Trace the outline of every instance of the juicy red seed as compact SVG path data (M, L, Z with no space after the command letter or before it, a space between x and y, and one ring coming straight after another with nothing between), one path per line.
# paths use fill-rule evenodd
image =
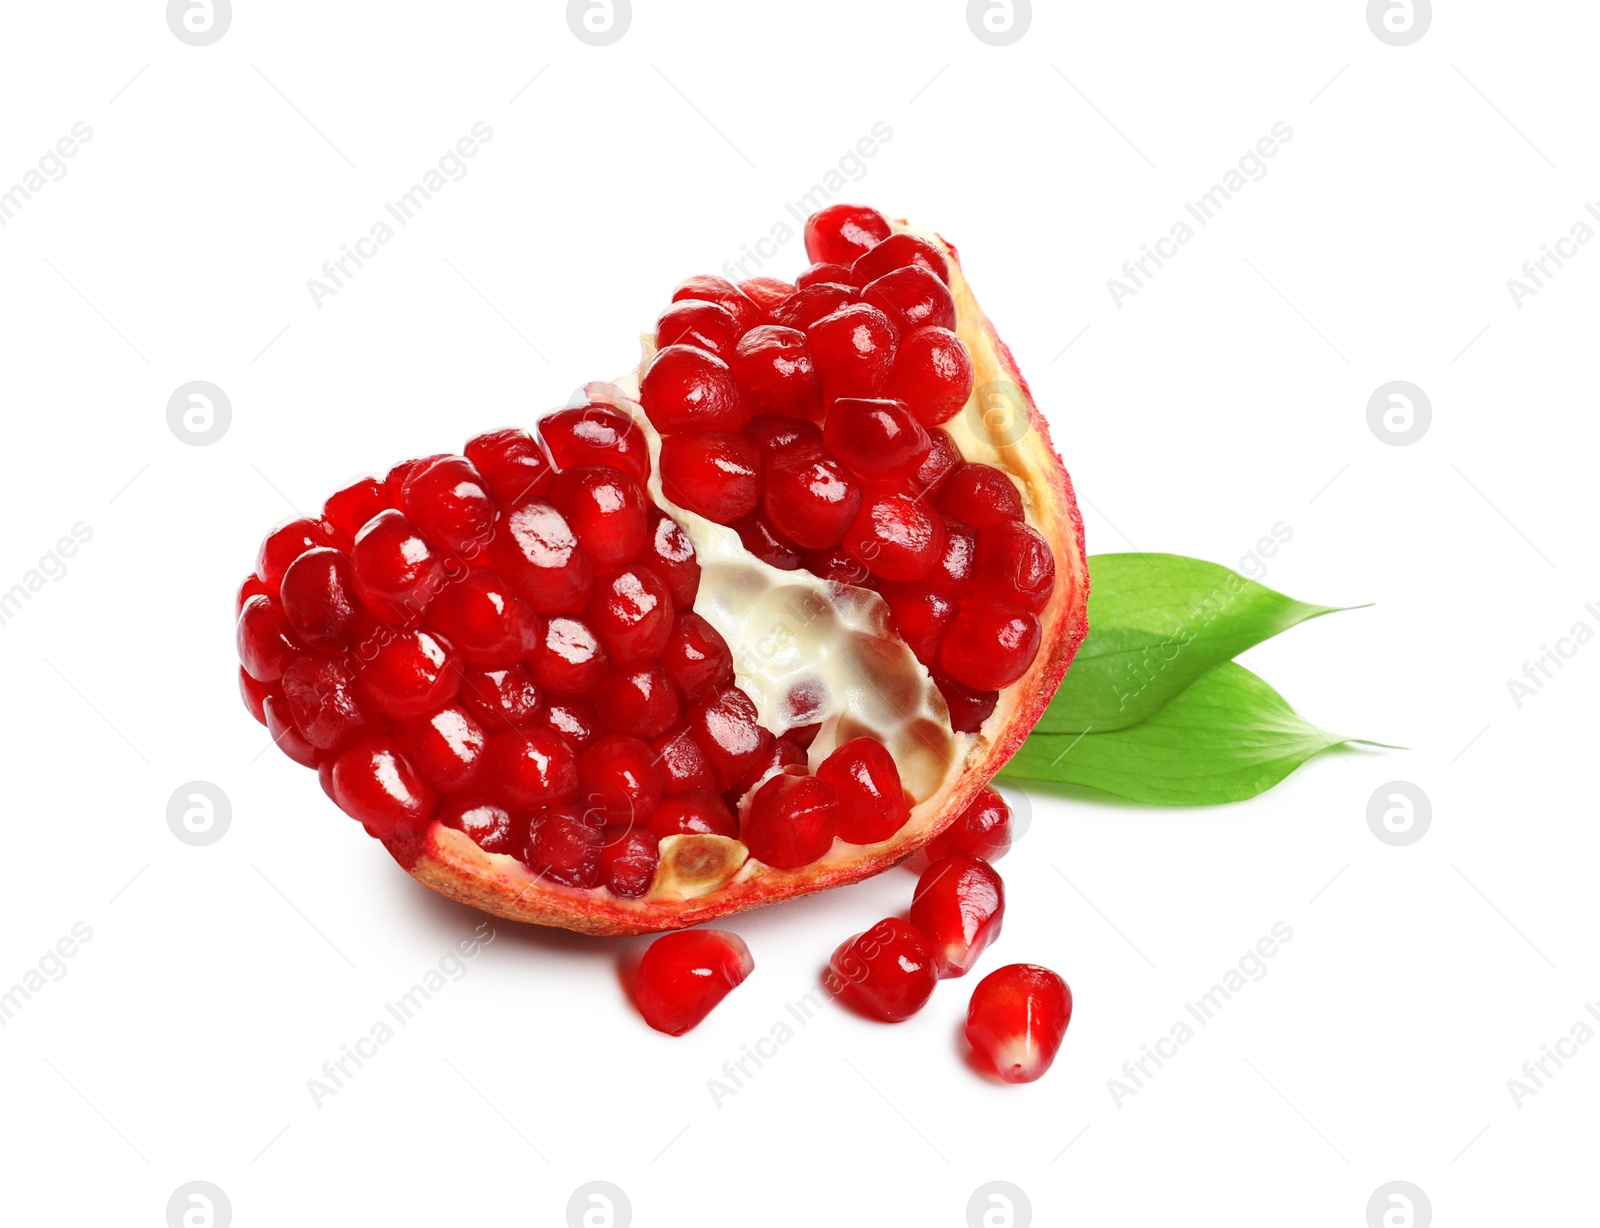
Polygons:
M607 466L587 466L563 470L557 475L550 489L550 501L560 511L581 542L596 571L608 570L635 560L643 550L648 536L648 501L641 487L623 471Z
M796 291L796 286L776 278L766 277L756 277L738 283L738 289L754 302L765 316Z
M928 434L903 403L894 399L838 398L828 409L823 438L828 448L857 474L869 479L896 480L914 474L926 457L932 445Z
M809 285L799 290L773 313L774 322L781 326L806 332L819 321L843 308L860 301L860 291L846 280L840 283L821 283Z
M503 512L489 553L498 571L510 581L534 610L544 614L581 612L588 600L593 578L593 564L565 517L552 504L532 498Z
M861 587L875 587L877 583L865 563L850 554L840 546L828 551L811 551L801 559L805 569L822 578L833 582Z
M481 725L460 705L451 704L425 717L409 722L400 729L401 739L412 761L423 778L442 793L456 793L475 787L484 773L487 736Z
M840 800L834 787L819 778L782 774L771 777L755 794L741 825L741 837L754 859L777 869L795 869L809 864L823 856L832 845L840 815Z
M251 677L242 666L239 670L239 680L241 696L247 709L258 722L265 725L266 721L264 702L271 689L267 684L262 683Z
M1054 588L1056 575L1053 555L1047 542L1038 532L1025 524L1013 521L1002 521L983 530L977 539L976 571L982 590L985 594L1011 601L1037 613L1043 610Z
M659 802L665 785L664 773L651 746L636 737L612 734L599 739L579 756L577 762L581 803L586 810L601 812L607 824L644 826Z
M731 810L718 794L706 788L694 788L666 797L656 809L649 822L650 830L659 838L682 834L702 834L737 838L738 826Z
M775 325L763 325L750 329L740 339L729 362L747 408L754 413L771 413L803 418L820 416L822 407L822 393L805 333L795 328Z
M957 602L929 586L927 581L909 583L883 583L878 590L888 606L899 635L920 662L931 668L937 664L939 643L945 630L957 612Z
M930 449L928 455L914 475L902 484L907 493L921 499L936 500L948 480L963 464L960 454L949 434L942 430L930 429Z
M1004 887L999 875L985 861L969 856L950 856L933 862L919 879L909 913L910 922L926 937L939 978L962 976L974 966L984 950L1000 935L1004 913Z
M980 596L965 602L947 629L940 648L940 667L957 681L976 690L993 690L1009 686L1025 673L1037 654L1041 637L1040 621L1032 612L1002 600Z
M910 923L894 918L885 918L870 929L843 942L830 959L830 987L868 1017L887 1022L900 1022L919 1011L932 994L938 980L925 939Z
M968 1040L1002 1080L1015 1083L1034 1081L1046 1073L1058 1053L1072 1016L1072 991L1060 976L1038 965L1013 964L994 971L977 984L970 1001L965 1031Z
M613 666L627 666L654 659L662 652L673 629L674 610L666 585L653 573L642 565L610 572L596 580L588 608L588 622L604 646Z
M634 1003L649 1026L668 1035L682 1035L698 1025L725 996L745 980L755 965L746 945L736 934L712 930L691 930L667 934L655 941L641 959L634 988Z
M324 751L342 750L372 730L358 696L356 678L345 662L308 653L296 659L286 670L280 684L283 702L294 725L314 747Z
M355 537L351 553L355 592L362 603L373 615L392 624L403 625L422 615L447 581L446 563L414 525L400 510L386 510L369 521Z
M543 697L533 676L525 665L518 664L503 668L485 669L470 667L463 670L459 701L488 729L509 729L531 724L538 720L543 710Z
M812 214L805 223L804 240L808 258L814 262L829 262L850 265L863 254L891 236L891 226L883 215L869 206L838 203L826 207Z
M944 254L935 244L914 234L902 232L891 236L855 260L851 271L859 284L866 285L894 270L913 266L925 268L948 285L949 277L948 262Z
M611 406L598 404L556 411L539 422L539 433L558 470L589 466L608 466L622 471L642 486L650 476L650 456L643 433L631 419Z
M698 275L681 282L672 295L673 301L696 300L716 303L732 314L741 334L764 321L764 313L745 293L725 278L711 275Z
M701 300L688 299L675 302L659 317L655 342L658 349L680 344L695 347L725 359L731 355L740 333L739 326L732 313L717 303Z
M728 525L752 512L761 500L761 457L754 444L740 434L719 431L696 435L669 435L661 443L660 461L663 489L668 499L717 523Z
M822 431L814 422L801 419L771 415L758 415L749 421L742 435L755 446L764 459L798 443L821 445L822 441Z
M809 748L820 731L820 723L791 727L784 736L802 748Z
M772 774L782 772L798 775L808 775L808 757L804 748L784 737L778 737L773 742L769 751L751 767L734 787L733 791L742 796Z
M429 462L447 454L435 454L429 456L414 458L398 463L389 470L384 479L384 487L389 506L399 508L402 502L404 483L413 471Z
M952 516L941 515L945 531L945 544L935 568L927 576L927 584L951 597L963 597L971 591L976 580L977 535L970 525Z
M703 617L689 610L678 615L660 657L661 664L684 699L692 704L713 691L719 691L732 684L734 673L731 651L721 634Z
M323 519L341 539L341 544L348 544L371 518L390 506L383 480L373 475L367 475L357 479L328 498L323 505Z
M798 547L779 532L763 511L759 510L734 525L746 550L759 560L781 570L795 570L801 566L801 553Z
M497 799L514 807L543 806L571 801L578 793L578 773L575 753L561 736L547 729L535 727L496 733L489 736L485 753L484 790Z
M646 830L632 830L613 838L609 836L601 851L600 880L612 894L620 898L636 899L645 896L652 886L659 862L658 838Z
M507 428L478 436L466 444L463 452L481 474L495 500L502 506L509 506L540 494L546 489L554 473L553 467L541 444L530 434L519 429Z
M650 364L641 385L641 404L657 430L665 433L738 430L747 417L737 383L727 362L707 351L676 343L660 350Z
M963 855L993 862L1003 856L1010 849L1012 838L1010 808L1002 796L991 787L985 787L951 825L926 846L927 855L934 860L955 855Z
M594 742L603 732L597 711L590 700L570 697L565 697L552 700L539 719L543 725L563 736L576 751L581 752Z
M937 327L952 330L956 327L956 312L954 302L947 285L937 276L926 268L913 265L894 270L865 285L861 292L862 301L877 307L884 312L902 335L927 327Z
M658 736L673 726L680 713L679 697L666 672L658 663L609 673L597 686L593 696L600 718L613 731L643 738Z
M293 761L304 766L315 768L319 766L319 752L295 726L287 713L285 704L281 696L269 694L263 702L265 721L269 732L280 751Z
M419 775L394 738L375 735L359 742L339 756L331 771L332 796L341 809L364 825L368 832L379 839L406 838L422 834L437 804L437 794Z
M517 846L515 827L510 811L478 795L462 793L444 799L433 818L443 825L463 832L485 852L497 854L514 854Z
M603 834L599 829L557 809L534 815L522 856L525 863L553 881L574 888L593 888L599 879Z
M670 794L694 790L714 790L717 782L704 753L688 728L683 728L651 740L650 746L662 770L665 792Z
M840 810L837 836L848 843L860 845L877 843L888 839L901 829L910 818L910 800L903 787L897 767L887 748L871 737L857 737L838 747L818 767L816 775L835 789L839 798Z
M890 494L867 501L844 536L844 547L867 565L874 574L886 580L908 581L921 579L929 574L937 563L944 547L944 530L942 518L923 503L906 495Z
M487 568L476 568L445 588L430 610L429 624L446 636L468 664L488 666L511 665L526 657L540 640L540 618L500 575Z
M549 620L528 659L528 664L537 680L546 690L563 695L587 695L609 670L609 658L594 630L584 621L568 617L557 617Z
M957 732L977 733L993 712L998 702L998 691L974 689L963 685L942 671L930 668L930 672L948 707L952 729Z
M239 660L247 672L258 681L265 683L277 682L297 655L297 646L279 607L268 595L258 595L247 599L241 610L236 627L236 643Z
M245 602L252 596L263 595L269 596L273 595L270 587L262 580L252 572L244 579L236 593L235 610L236 618L242 611Z
M469 560L481 556L494 532L495 506L485 481L474 466L463 457L443 456L420 464L409 473L402 488L402 508L415 525L441 550Z
M971 395L975 373L967 349L955 333L944 327L924 327L902 337L888 387L890 393L906 402L912 413L926 426L931 427L947 421L959 413Z
M999 469L980 463L967 463L950 475L940 491L937 502L940 510L964 520L979 531L1006 520L1021 521L1024 517L1020 496L1011 477Z
M825 398L876 396L886 387L897 349L896 332L888 317L877 308L865 303L855 303L818 320L805 331Z
M863 496L861 484L851 476L842 463L824 450L799 446L769 458L764 471L764 511L772 526L786 539L805 549L825 550L837 545L860 509Z
M271 531L263 541L257 558L257 575L271 588L277 587L289 565L309 550L333 545L327 526L318 521L305 518L297 518L286 522Z
M847 286L853 285L853 273L847 264L827 262L820 262L809 265L795 280L796 289L804 289L813 285L832 283Z
M333 548L318 548L306 552L289 565L282 578L280 589L280 605L284 618L302 642L326 648L348 647L352 642L358 621L358 605L354 590L354 573L348 557Z
M640 561L665 583L676 608L682 610L692 607L698 591L700 571L692 541L677 522L653 507L650 514L647 542Z
M460 658L448 641L427 631L413 629L388 632L381 637L359 666L358 681L362 694L379 711L394 720L408 720L433 711L454 698L460 686L462 670Z
M726 789L737 783L770 749L773 735L760 725L755 705L743 691L736 687L730 686L699 701L689 712L689 726L715 774L719 788Z

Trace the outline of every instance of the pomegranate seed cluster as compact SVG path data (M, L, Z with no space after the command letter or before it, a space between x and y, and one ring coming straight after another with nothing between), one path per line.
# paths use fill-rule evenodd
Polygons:
M945 695L955 730L975 733L994 710L999 691L1024 675L1040 648L1042 612L1055 586L1055 561L1048 542L1024 521L1023 503L1010 475L989 465L965 462L944 424L961 411L973 390L974 364L958 334L947 260L938 246L912 233L894 233L884 216L863 206L837 204L810 217L804 237L812 263L792 285L769 277L735 283L702 275L680 284L657 324L657 353L642 380L641 405L661 436L661 487L674 504L736 530L748 551L769 564L875 590L884 598L900 634Z

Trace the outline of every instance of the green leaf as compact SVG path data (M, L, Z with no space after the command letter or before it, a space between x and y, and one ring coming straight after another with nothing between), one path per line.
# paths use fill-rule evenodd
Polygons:
M1036 727L1037 733L1100 733L1129 727L1149 718L1207 672L1261 642L1297 624L1338 608L1300 603L1217 564L1170 554L1109 554L1090 558L1092 582L1088 613L1090 629L1059 692Z
M1327 733L1305 722L1270 685L1243 667L1228 661L1204 675L1147 720L1123 730L1082 734L1034 733L999 773L1006 779L1080 786L1136 801L1166 805L1204 805L1244 800L1271 788L1317 752L1355 740Z

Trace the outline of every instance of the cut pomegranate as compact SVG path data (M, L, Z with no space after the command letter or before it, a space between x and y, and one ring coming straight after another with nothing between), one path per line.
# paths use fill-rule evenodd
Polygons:
M1004 912L1004 891L1001 879L988 863L977 858L957 855L934 861L919 879L909 914L910 921L927 939L937 973L941 978L962 976L973 967L984 950L1000 935Z
M976 985L969 1006L966 1025L967 1039L1000 1079L1013 1083L1033 1082L1044 1075L1056 1057L1072 1017L1071 989L1057 974L1034 964L1012 964L992 972Z
M682 1035L695 1027L735 988L747 978L755 964L745 943L733 933L713 930L690 930L663 936L653 942L640 961L633 996L640 1013L651 1027L672 1036Z
M901 1022L920 1010L932 994L938 980L931 955L923 935L908 922L889 917L868 930L845 941L831 956L829 987L869 1017L886 1022Z

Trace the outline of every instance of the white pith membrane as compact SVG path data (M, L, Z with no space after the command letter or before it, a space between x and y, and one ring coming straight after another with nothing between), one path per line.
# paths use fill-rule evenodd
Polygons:
M748 553L736 531L680 507L665 496L660 479L660 437L638 402L640 380L655 351L653 335L643 337L644 354L636 371L612 383L587 384L583 403L606 403L633 418L647 439L652 463L648 489L653 502L680 524L694 544L702 576L693 609L722 634L734 657L735 682L754 702L762 725L779 737L792 727L821 723L807 756L812 772L835 748L857 736L869 735L886 745L915 804L908 821L889 841L858 846L836 839L822 859L785 871L752 860L740 840L710 835L675 835L660 840L660 862L651 890L639 900L613 896L605 887L571 888L552 882L510 855L485 853L466 833L434 823L410 874L439 893L502 917L600 934L624 934L684 927L716 916L869 877L912 854L953 820L1003 762L995 744L1003 733L1008 755L1028 732L1013 728L1018 708L1039 708L1053 693L1084 631L1087 578L1078 517L1062 467L1036 414L1029 423L1025 385L965 282L954 250L933 232L895 221L892 228L924 237L946 253L959 334L974 367L974 392L960 414L943 424L965 461L986 463L1011 475L1020 493L1026 521L1050 542L1057 566L1056 589L1043 612L1040 651L1024 676L1001 692L994 711L976 734L952 731L944 699L925 668L893 631L887 607L875 592L773 567ZM979 410L979 394L996 383L1018 391ZM807 696L803 711L790 700L797 692Z

